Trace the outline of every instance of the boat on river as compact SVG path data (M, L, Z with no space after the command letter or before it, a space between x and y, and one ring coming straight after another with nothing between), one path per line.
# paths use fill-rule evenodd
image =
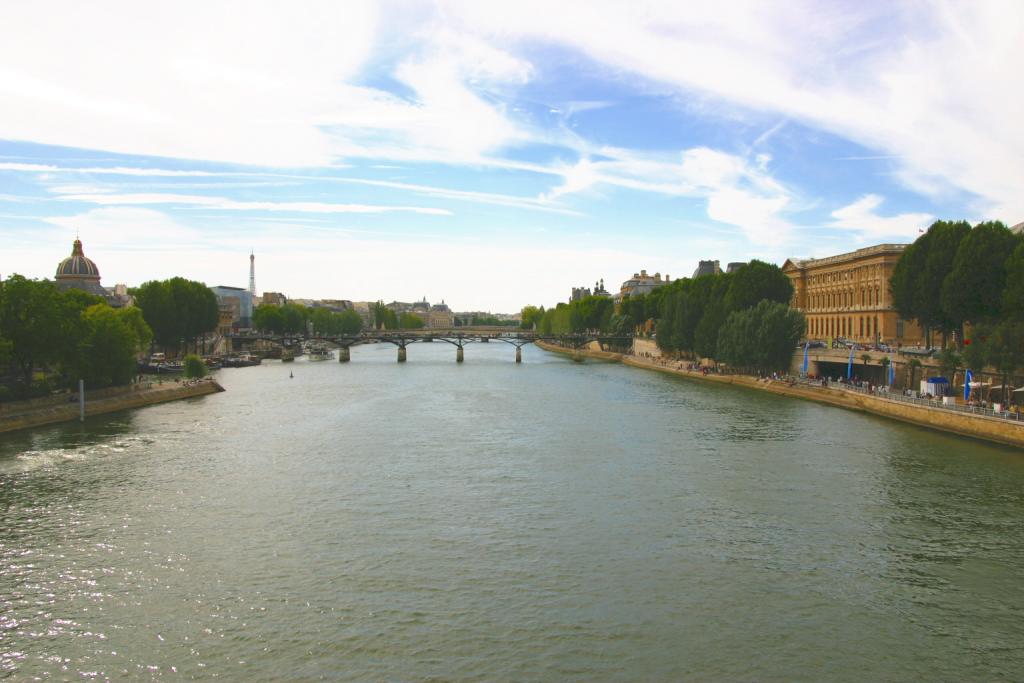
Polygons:
M309 361L324 361L334 359L334 352L326 347L318 346L316 347L311 347L307 354Z
M222 366L235 368L240 367L248 367L262 364L262 359L259 357L248 353L237 356L226 358L222 361Z

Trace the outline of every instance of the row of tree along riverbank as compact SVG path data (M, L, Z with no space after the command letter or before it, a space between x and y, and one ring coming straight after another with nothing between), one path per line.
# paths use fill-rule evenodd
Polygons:
M754 260L731 273L719 273L679 279L645 294L623 297L618 307L610 297L592 296L546 309L528 306L522 310L522 325L527 328L535 326L540 334L551 335L597 331L608 334L631 334L638 328L657 328L657 345L662 352L710 358L748 372L770 373L788 368L793 349L807 326L803 313L788 307L794 293L791 281L777 266Z
M860 393L832 386L828 387L740 374L725 374L690 368L693 362L674 360L657 356L642 356L631 353L611 353L594 349L576 350L538 341L536 345L547 351L611 361L618 361L629 366L662 372L693 380L735 386L803 399L898 420L920 426L1017 447L1024 448L1024 423L968 413L964 413L909 403L879 395Z

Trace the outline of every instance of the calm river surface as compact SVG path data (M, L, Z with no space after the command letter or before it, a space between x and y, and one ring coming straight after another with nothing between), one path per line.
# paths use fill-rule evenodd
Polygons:
M228 393L0 437L0 679L157 679L418 681L949 681L1024 680L1024 454L833 408L591 361L581 365L527 346L521 367L507 344L469 345L464 366L455 365L453 346L437 343L410 346L408 363L400 367L390 344L357 348L351 362L276 364L218 372Z

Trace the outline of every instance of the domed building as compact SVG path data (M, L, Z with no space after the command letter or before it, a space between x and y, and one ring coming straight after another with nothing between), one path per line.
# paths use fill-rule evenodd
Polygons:
M77 289L101 297L113 306L118 307L126 304L127 295L123 296L109 292L101 285L99 269L93 261L85 256L81 240L76 238L74 242L71 255L60 262L56 271L55 278L57 287L62 291Z

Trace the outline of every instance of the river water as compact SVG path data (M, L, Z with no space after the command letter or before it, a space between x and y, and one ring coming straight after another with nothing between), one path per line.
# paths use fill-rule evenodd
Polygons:
M218 372L227 393L0 437L0 678L422 681L904 681L1022 680L1024 667L1024 454L813 403L691 381L608 363L577 363L527 346L521 367L507 344L471 344L460 367L451 345L411 345L408 364L398 365L392 345L358 347L350 364L297 362Z

